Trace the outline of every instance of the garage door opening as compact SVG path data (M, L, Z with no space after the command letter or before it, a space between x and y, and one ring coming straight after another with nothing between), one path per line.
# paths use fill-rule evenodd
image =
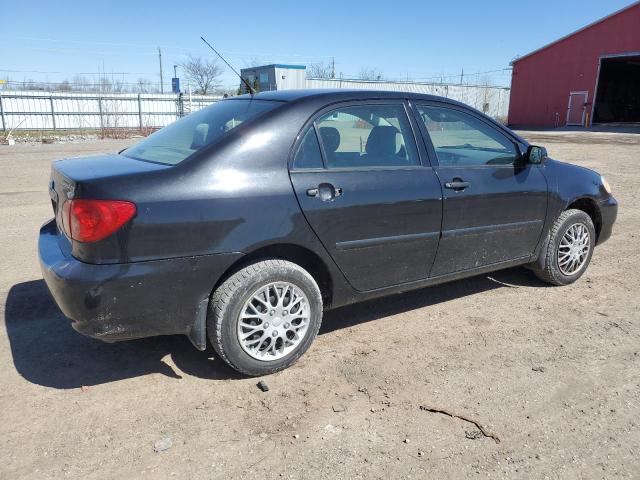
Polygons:
M601 59L600 70L593 119L593 123L623 123L640 122L640 55Z

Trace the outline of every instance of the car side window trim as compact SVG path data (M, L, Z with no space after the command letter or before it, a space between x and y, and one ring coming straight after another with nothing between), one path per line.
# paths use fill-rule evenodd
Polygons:
M324 142L322 140L318 126L316 120L314 119L312 123L310 128L313 128L319 145L321 157L322 159L323 168L324 170L328 169L326 158L327 158L325 150Z
M301 129L291 149L288 162L289 170L293 172L318 172L327 170L336 171L361 171L408 170L428 168L433 168L432 157L422 140L423 136L419 124L409 103L406 98L389 99L353 100L332 103L315 112L305 123ZM329 113L338 109L354 106L362 106L364 105L378 106L391 105L402 105L409 125L411 138L414 143L419 163L414 165L364 166L327 168L326 156L324 146L318 131L317 120ZM320 147L324 168L295 168L293 162L297 151L306 133L309 128L314 128Z
M454 104L449 104L445 102L431 101L417 101L411 105L413 114L421 134L430 159L434 166L443 167L454 169L474 169L497 168L509 168L513 169L514 165L518 165L519 163L501 165L501 164L492 165L488 164L468 165L441 165L438 159L436 151L430 135L420 115L419 108L421 106L427 107L446 108L464 113L483 123L483 124L492 129L514 145L517 152L522 156L522 149L519 141L495 125L478 115L473 110L464 108Z
M387 102L369 101L365 100L354 102L350 105L340 105L317 116L314 121L319 139L323 149L322 151L325 156L325 164L328 170L359 171L383 168L388 169L394 169L409 166L421 166L421 161L409 115L405 104L404 99L391 99ZM395 130L402 136L408 160L412 158L413 162L405 164L390 162L383 162L378 165L365 162L361 165L356 163L351 165L335 165L335 159L330 160L330 155L326 148L326 140L321 133L322 126L320 122L340 114L353 115L349 110L360 108L376 116L376 109L386 107L396 109L397 119L400 124ZM368 151L369 137L365 141L367 148L367 154L363 158L371 156ZM360 138L360 151L362 155L363 142ZM382 116L384 120L388 123L389 119ZM404 130L401 128L404 123ZM347 152L352 152L348 148Z

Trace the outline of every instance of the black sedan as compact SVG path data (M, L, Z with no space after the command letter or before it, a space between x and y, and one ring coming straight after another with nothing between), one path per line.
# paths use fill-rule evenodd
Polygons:
M309 348L320 326L324 309L519 265L529 266L542 280L555 285L571 284L585 272L596 245L610 237L618 206L605 179L591 170L549 159L544 148L531 145L504 126L463 104L439 97L395 92L296 90L234 97L189 115L118 154L54 161L49 189L55 217L40 229L39 252L44 278L58 305L78 332L108 341L168 334L186 334L197 348L205 350L208 338L218 354L234 368L250 376L271 373L291 365Z

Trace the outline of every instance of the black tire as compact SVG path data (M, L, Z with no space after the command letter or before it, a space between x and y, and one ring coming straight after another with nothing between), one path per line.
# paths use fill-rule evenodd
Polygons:
M270 374L291 366L306 352L317 335L322 320L323 304L320 290L316 282L308 272L298 265L284 260L275 259L262 261L246 266L231 276L216 289L210 302L207 320L207 332L211 343L218 356L237 371L250 376ZM302 290L308 300L310 309L309 324L305 335L299 344L285 356L277 360L265 361L253 358L241 346L237 331L239 318L245 303L258 288L273 282L287 282Z
M586 270L589 264L594 251L596 235L594 226L592 221L588 214L583 211L574 209L570 209L563 212L558 218L551 229L549 240L546 250L540 253L545 256L543 269L533 267L534 272L538 278L552 285L561 286L571 284L580 278ZM562 272L558 264L558 247L561 240L569 228L576 224L583 224L587 229L589 233L589 251L585 261L581 267L575 273L568 275Z

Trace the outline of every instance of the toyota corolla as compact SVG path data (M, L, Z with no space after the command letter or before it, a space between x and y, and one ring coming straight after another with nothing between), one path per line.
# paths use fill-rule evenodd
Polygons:
M40 231L39 252L44 278L59 307L79 332L108 342L165 334L186 334L197 348L205 350L208 339L219 356L232 367L248 375L270 374L291 365L309 348L320 327L324 309L519 265L527 266L548 284L565 285L576 281L586 271L596 245L610 238L618 206L605 179L594 171L547 158L546 149L532 145L501 124L459 102L432 96L394 92L297 90L246 95L225 100L191 114L117 154L60 160L53 163L49 188L54 216Z

